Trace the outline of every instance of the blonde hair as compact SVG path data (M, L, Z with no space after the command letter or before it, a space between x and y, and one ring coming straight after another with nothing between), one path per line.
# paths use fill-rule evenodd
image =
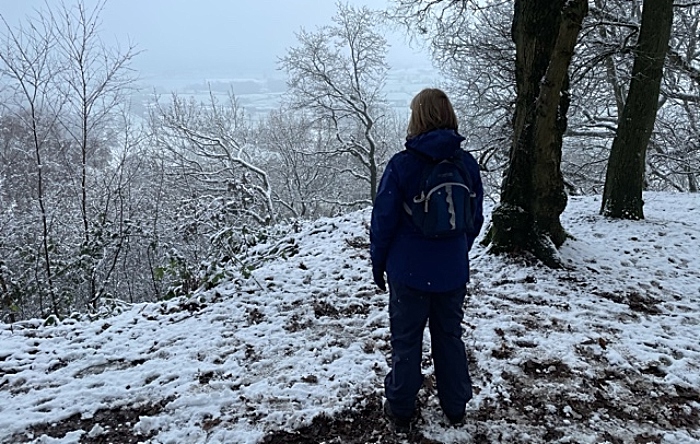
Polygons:
M429 131L437 129L449 129L458 130L458 125L457 118L452 105L446 94L442 90L434 88L426 88L421 91L415 96L411 102L411 114L408 125L408 137L410 138Z

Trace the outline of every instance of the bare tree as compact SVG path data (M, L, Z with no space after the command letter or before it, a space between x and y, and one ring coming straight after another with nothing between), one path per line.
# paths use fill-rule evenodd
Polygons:
M696 4L683 7L676 4L674 8L674 24L669 44L669 49L666 60L664 76L661 87L661 107L658 112L655 131L652 135L647 164L647 179L649 186L659 190L667 188L683 191L698 192L698 177L700 177L700 119L700 59L700 5Z
M86 245L92 252L90 264L90 298L87 302L92 310L96 310L103 298L115 299L122 298L131 302L151 299L144 288L150 281L149 276L143 276L144 270L148 269L139 258L140 251L149 247L151 242L143 227L148 215L144 207L144 201L150 196L143 192L143 175L151 173L142 166L147 162L144 147L145 134L143 130L134 124L128 108L122 111L120 119L113 122L120 132L111 133L114 143L110 155L110 162L93 178L94 189L100 192L93 197L90 225L89 241Z
M116 234L112 229L119 224L112 217L113 192L107 169L116 124L113 118L125 100L124 96L132 80L128 65L134 54L131 47L126 53L104 46L99 36L99 16L103 2L89 12L81 1L73 8L63 5L53 10L49 4L15 29L4 21L3 47L0 51L0 74L5 86L2 103L5 128L14 128L3 139L4 155L28 175L6 198L28 210L14 216L23 233L15 239L17 248L28 249L13 259L14 270L26 270L28 258L34 258L34 277L23 272L13 274L29 298L39 295L37 303L26 303L39 307L32 315L63 315L75 309L95 308L101 294L106 289L121 250L120 242L112 242L128 235L123 225ZM29 248L18 240L23 236L40 240L36 248ZM43 297L48 296L48 308Z
M211 229L218 229L222 225L217 221L221 215L233 225L252 223L260 226L272 223L276 218L272 201L272 190L267 172L262 169L253 146L248 139L249 127L242 108L233 94L229 93L225 102L221 103L212 92L206 104L191 100L184 100L174 94L170 103L164 106L159 101L151 118L154 139L167 153L173 169L183 176L187 185L189 180L196 191L202 194L191 198L206 202L215 213L208 223Z
M62 4L58 12L49 11L52 22L56 24L56 39L58 56L62 59L63 67L57 86L65 88L63 95L68 99L65 109L66 116L61 123L72 140L76 142L79 153L80 173L80 205L85 241L89 241L89 221L87 180L90 161L99 156L103 158L109 154L100 151L97 141L106 136L107 124L114 118L113 111L124 103L134 81L129 64L136 54L135 46L131 46L122 52L119 48L113 51L102 42L99 33L99 18L106 0L101 0L89 11L81 0L72 7Z
M609 217L631 219L644 219L642 193L644 181L647 147L655 122L658 106L658 101L665 57L668 50L668 46L673 20L673 0L645 0L631 81L628 95L623 108L616 136L611 149L601 209L601 213Z
M294 107L311 111L317 119L327 120L334 131L340 147L336 148L329 147L329 154L347 154L359 164L359 169L352 166L341 169L342 173L366 184L367 192L363 200L373 202L376 194L383 141L378 140L375 129L378 121L386 117L386 109L383 88L388 68L385 61L387 43L377 28L378 14L365 7L357 8L345 4L337 3L338 11L333 19L334 25L323 27L314 32L301 31L297 34L299 45L289 50L286 56L281 59L281 65L289 75L290 98Z
M616 135L633 76L633 67L641 25L642 1L596 0L584 28L583 36L575 57L573 76L574 93L578 99L573 103L566 137L568 149L565 153L562 168L566 175L582 189L596 193L602 192L611 146ZM698 114L697 88L692 67L699 60L697 48L698 34L698 6L681 7L677 3L674 7L676 19L672 31L662 82L654 131L647 146L646 163L642 181L644 189L655 190L672 189L680 191L690 190L700 163L697 154L697 146L694 142L697 132L692 116Z
M56 77L61 73L54 57L55 41L54 24L41 15L40 18L27 21L24 26L13 28L2 18L4 29L0 54L0 75L6 86L2 103L4 113L15 117L17 124L31 137L26 146L16 147L22 150L27 149L33 157L34 161L32 174L39 221L39 230L38 237L40 245L34 266L35 279L40 288L38 305L41 313L45 313L46 307L43 295L49 295L49 310L55 314L59 314L60 304L54 282L56 273L52 252L53 248L50 230L50 220L53 216L47 197L46 186L46 157L49 141L58 124L58 120L66 98L56 94L54 87Z
M177 284L168 288L168 296L185 294L203 284L217 279L224 264L243 266L242 258L250 245L254 244L278 218L274 204L271 178L265 168L267 153L261 152L252 137L248 118L231 90L222 100L210 89L208 100L184 99L175 94L166 103L157 98L149 120L151 142L159 155L160 165L154 165L162 178L160 195L155 198L163 204L153 231L158 234L157 250L164 253L162 259L154 258L157 265L154 270L155 280L169 280Z
M88 183L91 175L89 169L103 166L109 156L109 148L100 141L115 136L109 132L119 107L124 104L134 80L130 63L137 53L135 47L110 49L102 41L99 33L100 17L106 0L98 1L92 9L88 9L83 1L78 1L72 8L64 4L56 11L49 11L52 22L56 24L57 51L63 66L57 86L62 89L67 101L61 120L62 127L68 135L68 139L78 152L80 213L83 227L84 251L93 247L91 264L86 264L90 305L95 306L99 297L98 271L102 248L100 239L92 239L91 233L102 233L102 229L97 226L100 219L105 222L106 213L99 209L108 203L96 201L94 210L89 208L89 188L95 189Z
M327 201L332 190L341 186L334 169L337 160L325 154L328 146L333 144L334 135L325 130L301 111L295 112L281 109L271 113L257 128L257 147L264 153L266 168L271 177L273 201L278 206L276 213L294 218L312 218L329 214Z

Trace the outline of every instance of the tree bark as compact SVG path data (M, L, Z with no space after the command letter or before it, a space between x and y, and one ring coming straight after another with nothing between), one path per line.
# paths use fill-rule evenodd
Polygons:
M644 0L641 25L629 91L620 119L616 137L613 142L608 165L601 209L601 214L607 217L638 220L644 218L642 193L643 189L647 147L650 139L656 118L664 62L668 47L673 20L673 0Z
M562 136L566 128L566 115L570 101L568 90L568 69L583 19L589 10L587 0L516 0L512 34L516 47L516 73L517 101L513 123L514 137L510 155L510 164L503 181L500 205L493 211L493 223L490 234L491 251L495 253L529 251L549 266L556 267L560 266L556 250L568 237L559 220L567 201L560 166L561 160Z

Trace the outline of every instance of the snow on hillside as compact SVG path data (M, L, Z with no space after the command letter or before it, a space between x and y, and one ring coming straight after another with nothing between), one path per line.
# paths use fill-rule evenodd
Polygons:
M697 195L652 193L646 195L646 221L609 221L598 215L599 197L572 197L562 221L573 237L560 251L570 269L553 271L526 260L489 256L479 244L472 252L472 277L463 326L475 389L465 426L453 428L442 418L430 376L420 394L417 430L406 436L393 436L379 412L383 378L389 367L387 296L372 286L368 250L369 210L293 226L284 238L258 247L258 254L270 256L248 277L186 299L134 305L121 314L91 322L66 321L57 326L41 326L40 321L0 326L0 443L226 443L325 442L518 443L700 443L700 257L700 200ZM423 373L432 376L432 365L426 353ZM424 350L430 350L427 330Z

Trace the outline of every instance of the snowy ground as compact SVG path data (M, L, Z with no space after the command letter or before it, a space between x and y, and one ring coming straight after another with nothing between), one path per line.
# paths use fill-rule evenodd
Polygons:
M371 284L367 243L369 210L304 224L273 245L259 246L259 253L285 257L264 261L247 280L228 283L192 299L135 305L119 315L90 322L69 321L46 328L35 322L0 326L0 443L273 443L277 442L566 443L700 443L700 220L700 198L695 194L646 194L646 221L608 221L597 215L598 197L571 198L562 222L574 238L560 250L571 269L554 271L520 260L489 256L478 244L473 251L472 275L464 325L475 391L464 427L450 428L441 416L430 377L422 390L416 431L407 436L393 436L378 411L389 353L387 295L376 291ZM426 352L424 374L432 376L432 365Z

